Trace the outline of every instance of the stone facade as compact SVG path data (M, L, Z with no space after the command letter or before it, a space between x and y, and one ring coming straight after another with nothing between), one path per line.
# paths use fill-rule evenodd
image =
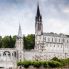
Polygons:
M50 32L52 33L43 33L43 26L42 21L42 17L40 13L39 6L37 8L37 13L35 23L36 27L35 25L35 33L36 31L35 36L35 51L39 51L36 53L38 53L35 58L36 58L38 61L40 57L40 60L48 60L54 57L63 58L68 58L69 56L69 37L63 34L58 34ZM40 30L39 28L40 26ZM37 25L36 26L36 24L37 24ZM39 25L39 26L38 27L38 25Z

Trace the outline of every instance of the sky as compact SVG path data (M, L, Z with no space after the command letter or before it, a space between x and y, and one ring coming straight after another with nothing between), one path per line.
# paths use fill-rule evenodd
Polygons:
M37 8L37 6L38 0L0 0L0 36L2 36L13 35L11 36L16 35L18 34L18 30L19 24L21 25L22 33L23 34L25 35L30 34L34 34L35 32L35 19ZM69 0L39 0L39 2L40 12L42 16L43 30L45 32L51 32L58 33L69 34Z

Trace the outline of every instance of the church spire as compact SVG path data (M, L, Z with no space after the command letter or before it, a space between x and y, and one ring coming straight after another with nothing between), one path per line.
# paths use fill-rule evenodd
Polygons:
M43 26L42 21L42 17L40 13L39 4L37 6L37 13L35 19L35 34L38 35L42 35L43 33Z
M20 24L19 23L18 35L18 37L22 37L22 33Z
M37 8L37 12L36 16L39 17L41 17L39 6L39 4L38 2Z

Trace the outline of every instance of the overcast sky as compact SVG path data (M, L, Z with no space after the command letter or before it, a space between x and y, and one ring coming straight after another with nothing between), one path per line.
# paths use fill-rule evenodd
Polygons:
M35 19L37 7L37 4L38 0L0 0L0 34L1 36L10 35L17 35L18 31L19 23L21 24L22 32L22 34L31 34L35 33ZM51 32L60 33L69 34L69 0L39 0L40 11L43 19L42 18L43 22L43 28L44 32Z

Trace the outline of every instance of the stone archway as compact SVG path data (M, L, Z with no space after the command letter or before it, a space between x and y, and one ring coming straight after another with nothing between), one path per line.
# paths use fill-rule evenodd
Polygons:
M11 53L8 51L4 51L3 54L3 56L11 56Z

